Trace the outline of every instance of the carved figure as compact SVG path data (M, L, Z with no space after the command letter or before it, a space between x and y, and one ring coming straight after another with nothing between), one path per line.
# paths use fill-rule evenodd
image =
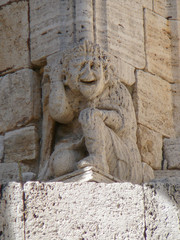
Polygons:
M54 149L46 166L43 172L43 179L60 176L73 171L79 168L83 168L87 166L93 166L124 181L130 181L139 184L142 180L142 168L140 155L136 143L136 129L137 125L131 96L126 88L117 78L114 73L113 67L111 66L109 57L101 50L99 46L87 41L65 53L60 63L54 68L50 77L49 111L51 116L56 122L56 127L54 141Z

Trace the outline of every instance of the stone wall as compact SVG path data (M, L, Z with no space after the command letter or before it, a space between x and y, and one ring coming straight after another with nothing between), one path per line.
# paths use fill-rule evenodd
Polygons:
M25 239L37 240L38 239L64 239L68 240L85 239L99 239L103 240L112 239L125 239L129 240L134 239L155 240L159 239L180 240L180 231L179 227L180 215L180 184L176 183L177 178L170 181L152 182L142 186L129 183L115 183L111 184L99 183L84 183L80 184L76 183L50 183L28 182L23 187L17 183L10 183L3 189L1 199L0 239L4 240Z
M176 170L180 169L178 157L179 151L179 94L180 90L179 85L180 78L179 63L179 2L175 0L171 1L167 0L140 0L132 2L123 0L113 1L108 0L74 1L53 0L50 5L48 0L41 1L33 0L0 1L0 16L2 20L0 28L0 103L0 165L1 173L0 178L2 182L21 179L23 174L33 176L37 175L40 156L41 140L42 136L46 130L42 124L41 97L43 93L42 86L42 77L43 69L50 56L63 51L76 42L80 42L86 39L97 43L114 57L114 65L121 80L129 89L132 95L136 112L138 127L137 135L139 148L143 162L155 170Z

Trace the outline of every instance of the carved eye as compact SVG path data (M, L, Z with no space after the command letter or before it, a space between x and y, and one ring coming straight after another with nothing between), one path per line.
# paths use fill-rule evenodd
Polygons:
M84 62L81 66L80 70L81 70L86 66L86 62Z
M90 69L95 69L95 64L92 62L90 65Z

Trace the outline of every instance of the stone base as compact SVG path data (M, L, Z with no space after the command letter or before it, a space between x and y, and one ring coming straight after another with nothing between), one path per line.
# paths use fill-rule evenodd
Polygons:
M116 178L109 174L106 174L98 169L94 167L90 166L82 169L80 169L71 173L61 176L50 181L51 182L66 182L64 183L73 182L80 182L78 183L87 182L95 182L99 183L102 182L106 183L121 182L120 180Z
M180 179L180 170L156 170L154 171L155 179L163 179L167 178L168 179L173 178L175 177Z

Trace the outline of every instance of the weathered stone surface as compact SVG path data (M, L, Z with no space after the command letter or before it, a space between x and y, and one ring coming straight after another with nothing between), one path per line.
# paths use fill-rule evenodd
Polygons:
M134 100L137 117L138 123L139 123L155 131L160 133L165 136L174 136L173 122L172 105L171 88L170 84L157 76L141 71L137 71L137 82L135 91L134 96Z
M180 170L156 170L154 171L155 179L164 179L164 178L168 179L176 177L177 178L177 182L179 181L180 183Z
M144 186L145 206L145 222L146 228L145 235L147 240L166 239L170 240L175 239L180 240L180 227L179 223L180 217L179 213L180 201L180 182L175 181L171 182L167 180L161 182L159 181L150 183Z
M162 161L162 134L156 132L150 129L139 124L138 126L137 135L138 145L141 156L141 160L149 165L154 169L161 169Z
M173 138L171 139L164 139L164 157L167 162L168 169L180 169L180 138Z
M12 131L5 134L4 143L5 146L4 151L5 155L4 158L4 162L8 163L13 162L17 162L21 161L30 162L30 163L36 160L37 160L39 147L37 129L33 126L29 126L31 127L27 127Z
M1 101L0 108L0 133L11 130L17 127L23 126L31 121L39 118L40 114L40 90L38 78L36 73L29 69L25 69L15 73L6 75L0 79L0 103Z
M0 201L0 229L1 233L0 238L2 240L23 240L24 238L24 229L23 208L23 194L20 183L9 183L6 187L2 189L2 197Z
M179 68L180 67L179 60L179 42L180 36L178 30L180 27L180 21L170 21L148 10L146 10L145 18L146 22L146 42L147 64L149 71L158 75L166 80L170 82L174 82L179 81L180 77L180 73Z
M17 163L0 163L0 184L3 184L14 181L18 181L20 180L19 167Z
M107 0L109 1L100 0L95 2L95 7L96 35L96 39L99 44L115 56L121 58L126 62L138 68L144 68L145 66L144 38L143 19L143 9L141 1L133 1L133 11L132 8L132 0Z
M63 1L65 0L53 0L50 5L48 0L43 1L39 0L30 0L30 16L31 20L30 24L31 34L31 58L32 62L36 64L40 64L47 56L59 50L64 49L68 46L72 44L75 39L75 22L74 18L75 14L73 5L73 1L69 0Z
M4 152L4 137L2 136L0 136L0 163L2 161Z
M119 58L117 62L118 62L117 67L118 74L118 78L120 78L121 82L122 82L127 85L130 86L132 86L135 82L135 68L131 65L125 62L121 59Z
M0 72L5 71L11 71L15 69L19 69L20 68L29 66L29 60L28 39L29 35L28 24L28 1L21 1L19 2L15 2L0 9L0 17L1 21L0 30Z
M179 105L180 99L180 83L176 82L177 83L172 84L172 93L173 109L174 123L175 135L177 138L180 137L180 123L179 125L180 121L180 103Z
M128 183L120 184L107 184L85 183L80 184L48 183L29 182L24 185L26 206L26 220L25 224L26 234L26 239L45 239L51 235L51 239L93 239L142 239L144 231L144 220L143 197L142 186L134 185Z
M155 0L154 3L154 11L162 16L166 18L173 19L173 20L176 19L180 20L180 10L179 12L180 6L180 1L176 0Z
M154 171L153 170L147 163L143 162L142 164L143 168L143 180L144 184L146 182L152 181L150 180L154 179Z

